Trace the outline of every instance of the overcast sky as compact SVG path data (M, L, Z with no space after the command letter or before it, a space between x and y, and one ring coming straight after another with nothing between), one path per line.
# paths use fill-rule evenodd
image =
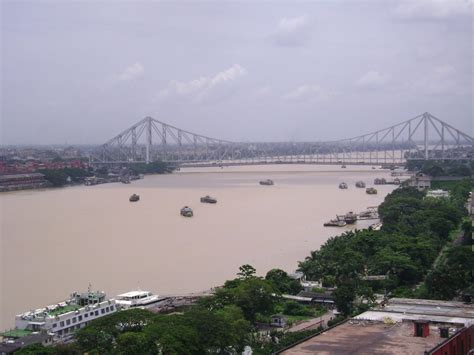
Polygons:
M397 0L277 2L235 1L181 2L133 1L118 3L111 1L1 1L2 7L1 35L2 144L72 143L102 143L147 115L181 128L218 138L240 141L324 140L350 137L395 124L427 111L471 135L473 131L473 57L472 0Z

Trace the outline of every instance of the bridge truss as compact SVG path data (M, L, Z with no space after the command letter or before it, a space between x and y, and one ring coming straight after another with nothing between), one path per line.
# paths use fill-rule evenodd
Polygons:
M447 160L474 159L474 142L473 138L429 113L425 113L390 127L356 137L334 141L320 142L281 142L253 143L233 142L209 137L187 131L149 117L145 118L103 144L93 158L93 162L102 164L145 163L158 160L170 162L183 166L234 165L280 163L347 164L402 164L408 159Z

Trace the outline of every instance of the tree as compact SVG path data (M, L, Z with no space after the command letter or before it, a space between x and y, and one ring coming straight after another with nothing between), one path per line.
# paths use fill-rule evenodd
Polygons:
M240 271L236 274L242 279L247 279L255 276L256 272L256 269L252 266L248 264L246 264L239 267L239 269Z
M265 279L271 282L275 290L276 290L283 294L296 294L303 289L301 285L297 280L290 278L287 273L280 269L273 269L268 271L265 277Z

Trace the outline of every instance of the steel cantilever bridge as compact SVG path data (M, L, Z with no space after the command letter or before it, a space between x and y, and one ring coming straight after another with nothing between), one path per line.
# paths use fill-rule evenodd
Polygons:
M367 164L371 165L388 164L404 164L407 159L448 160L474 159L474 142L473 138L429 113L424 113L415 117L390 127L355 137L341 140L321 142L268 142L264 143L252 142L234 142L213 138L181 129L149 117L143 119L102 145L92 158L92 162L102 164L147 163L159 160L173 163L180 166L239 165L283 163L334 164Z

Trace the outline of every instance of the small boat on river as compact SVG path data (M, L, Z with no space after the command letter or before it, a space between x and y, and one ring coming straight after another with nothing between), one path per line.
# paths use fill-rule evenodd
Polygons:
M208 203L213 204L217 203L217 199L213 198L208 195L204 196L206 197L201 197L200 200L201 203Z
M275 184L274 183L273 180L269 179L265 180L263 180L259 182L261 186L262 185L266 185L270 186Z
M348 189L348 185L344 182L343 182L339 184L339 188L342 189Z
M365 182L361 181L357 181L355 185L356 187L361 188L365 188L366 186Z
M139 201L140 197L140 196L136 194L132 194L129 199L130 202L135 202Z
M184 207L180 210L180 212L181 216L188 217L193 217L193 211L190 207L186 206Z
M378 191L376 191L378 190L372 187L370 187L366 189L366 193L369 194L377 194Z

